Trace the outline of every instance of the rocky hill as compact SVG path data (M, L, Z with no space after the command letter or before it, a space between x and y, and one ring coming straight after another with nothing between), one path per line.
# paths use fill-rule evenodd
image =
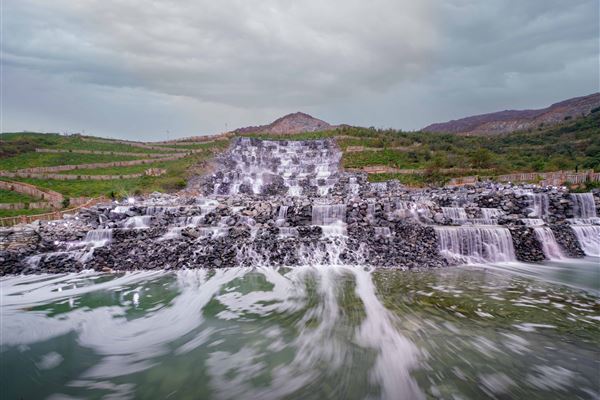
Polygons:
M297 133L321 131L331 129L334 127L326 122L301 112L296 112L282 117L267 125L255 126L240 128L233 132L240 134L251 133L293 134Z
M572 119L587 115L594 109L600 107L600 93L595 93L590 95L571 99L556 103L544 109L532 110L508 110L486 114L478 115L442 123L436 123L423 128L422 131L452 133L472 135L485 135L505 133L532 128L536 128L542 125L547 126L556 124L566 120Z

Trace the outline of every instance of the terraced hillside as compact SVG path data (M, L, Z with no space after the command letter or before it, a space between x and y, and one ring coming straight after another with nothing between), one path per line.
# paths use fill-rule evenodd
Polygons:
M200 172L204 161L228 146L228 139L222 139L207 143L193 143L161 144L121 141L75 135L70 136L24 132L20 133L4 133L0 135L0 180L33 185L39 189L58 192L64 199L59 202L61 207L82 203L86 199L100 196L118 198L155 191L168 192L184 188L190 174ZM40 213L58 208L57 201L52 207L34 208L40 199L10 190L1 190L0 195L0 217Z

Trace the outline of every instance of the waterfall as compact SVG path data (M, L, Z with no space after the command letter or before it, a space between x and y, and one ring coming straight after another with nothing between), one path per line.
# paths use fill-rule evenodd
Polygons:
M574 233L577 238L580 245L585 254L589 256L600 257L600 219L597 215L594 198L592 193L571 193L570 196L573 203L573 214L576 217L568 220Z
M540 226L545 224L543 220L538 218L526 218L520 220L527 226Z
M456 224L463 224L468 223L468 217L464 208L456 207L442 207L443 216L449 219Z
M105 244L111 241L113 232L112 229L99 229L95 230L87 231L84 241L90 243L101 243Z
M516 260L511 234L508 229L500 227L434 227L437 235L440 252L447 258L453 261L472 264L479 263L509 261Z
M325 237L346 236L346 226L345 222L346 218L346 205L344 204L322 205L314 204L312 208L312 224L321 226L324 238Z
M592 193L573 193L570 195L573 202L573 213L576 218L593 218L597 217L595 201Z
M144 229L149 227L152 219L152 216L146 215L142 215L144 216L136 216L128 218L123 224L124 229L125 228L136 229Z
M534 227L533 230L536 237L542 246L543 251L546 258L550 260L560 260L566 258L557 242L554 234L552 230L548 227Z
M493 220L493 224L496 224L497 219L503 216L504 214L505 213L501 210L496 208L483 208L479 209L481 210L483 220L489 220L491 225Z
M337 182L341 157L341 152L331 140L296 141L277 141L240 138L234 144L228 153L222 156L217 160L221 165L220 172L213 175L213 195L233 195L241 193L252 194L277 194L293 196L301 196L308 185L319 196L326 196Z
M530 217L534 217L543 218L549 215L549 199L547 193L525 193L529 199L529 208L531 211L529 215Z
M594 226L576 225L572 225L571 228L575 234L584 253L589 256L600 257L600 226L592 225Z
M314 204L312 208L312 225L328 225L337 222L345 222L346 218L346 205L342 204L324 205Z
M285 205L281 205L279 206L278 215L276 221L276 225L279 226L284 225L286 221L289 206Z

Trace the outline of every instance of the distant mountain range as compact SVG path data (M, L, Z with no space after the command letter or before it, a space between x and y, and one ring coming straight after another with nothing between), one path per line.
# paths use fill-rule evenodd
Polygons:
M600 92L586 96L574 98L556 103L546 108L535 110L509 110L473 116L441 123L434 123L422 129L421 131L450 133L468 135L489 135L505 133L543 126L547 127L561 122L590 114L592 110L600 108ZM342 125L333 125L302 112L296 112L282 117L267 125L253 126L236 129L233 133L238 134L258 133L277 134L291 134L321 131L338 128Z
M487 135L505 133L539 127L541 125L548 126L587 115L594 109L600 107L600 92L586 96L574 98L556 103L546 108L537 110L509 110L473 116L447 122L432 124L422 129L422 131L452 133L470 135Z
M267 125L254 126L236 129L234 132L239 134L254 133L290 134L328 130L336 127L302 112L291 113L278 119Z

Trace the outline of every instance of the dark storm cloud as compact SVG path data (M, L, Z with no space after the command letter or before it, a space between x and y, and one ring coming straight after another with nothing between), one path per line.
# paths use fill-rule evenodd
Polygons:
M242 125L264 123L281 114L302 109L334 122L415 128L437 120L510 107L542 106L557 100L598 91L598 2L594 0L573 0L568 3L551 0L441 1L376 0L371 2L347 1L176 1L93 0L77 1L10 0L3 2L4 129L80 130L85 125L93 133L159 139L167 129L179 136L220 131Z

